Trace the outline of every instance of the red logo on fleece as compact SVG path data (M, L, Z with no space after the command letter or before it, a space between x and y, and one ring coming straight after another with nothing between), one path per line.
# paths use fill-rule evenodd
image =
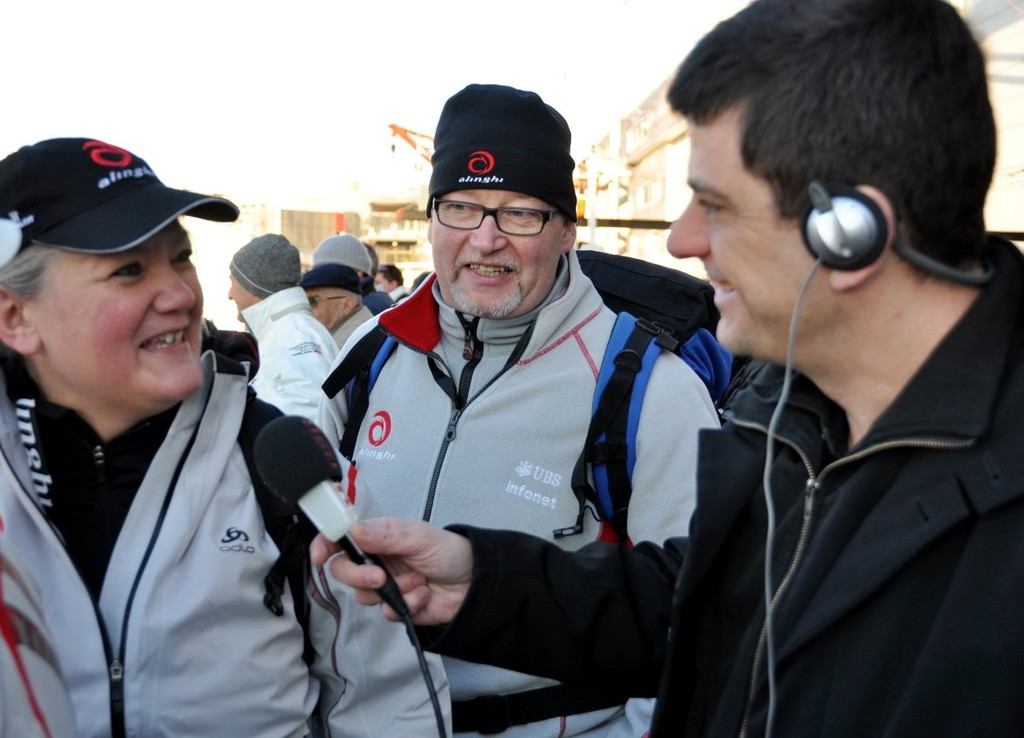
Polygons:
M471 153L467 166L470 173L477 176L486 174L494 168L495 164L494 156L491 153L481 150Z
M368 430L368 440L371 446L377 447L381 445L386 441L390 434L392 425L391 417L387 411L378 411L373 417Z

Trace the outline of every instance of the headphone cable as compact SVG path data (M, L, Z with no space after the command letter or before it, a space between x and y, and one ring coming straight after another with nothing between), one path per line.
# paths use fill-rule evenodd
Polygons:
M765 733L765 738L771 738L776 707L775 656L774 649L772 587L772 562L775 528L775 512L770 478L771 460L774 454L774 442L776 430L791 390L798 318L804 298L811 282L823 262L819 256L805 280L794 305L790 323L782 388L768 425L763 475L763 486L767 512L764 572L766 667L769 694Z

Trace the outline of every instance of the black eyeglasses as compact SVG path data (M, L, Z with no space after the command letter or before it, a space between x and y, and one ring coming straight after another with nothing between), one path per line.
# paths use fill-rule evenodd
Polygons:
M308 298L309 303L312 309L317 309L319 302L332 300L343 299L347 295L327 296L321 296L309 295Z
M494 217L498 230L509 235L517 235L526 236L540 234L547 222L559 211L512 207L488 208L478 204L451 200L434 199L433 209L440 223L448 227L461 230L474 230L482 224L484 218L489 215Z

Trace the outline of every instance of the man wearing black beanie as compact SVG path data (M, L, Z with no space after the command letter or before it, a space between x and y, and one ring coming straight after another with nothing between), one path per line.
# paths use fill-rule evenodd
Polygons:
M616 317L581 270L575 251L576 209L570 129L564 118L535 93L505 86L472 84L448 99L437 125L427 208L435 274L409 297L357 329L334 365L359 355L359 346L381 332L395 343L370 391L365 414L349 408L345 391L321 403L317 422L344 451L349 446L363 482L377 493L388 515L517 530L556 539L567 550L598 540L617 540L610 526L576 499L570 480L587 438L598 372ZM656 359L641 408L627 524L630 541L660 540L686 530L694 502L697 431L719 424L712 402L699 377L678 357L665 353ZM453 699L453 728L460 735L490 734L514 727L516 736L643 734L650 720L650 701L580 690L521 673L450 659L445 661Z

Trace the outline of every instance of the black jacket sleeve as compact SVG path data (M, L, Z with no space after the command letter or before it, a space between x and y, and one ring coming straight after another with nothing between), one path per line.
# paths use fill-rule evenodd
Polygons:
M594 543L570 553L547 541L521 533L455 526L451 529L469 538L474 551L474 574L467 599L456 618L428 648L445 655L552 678L570 684L623 696L653 696L656 692L666 652L674 585L686 551L687 539L671 539L662 547L643 543L632 549L611 543Z

